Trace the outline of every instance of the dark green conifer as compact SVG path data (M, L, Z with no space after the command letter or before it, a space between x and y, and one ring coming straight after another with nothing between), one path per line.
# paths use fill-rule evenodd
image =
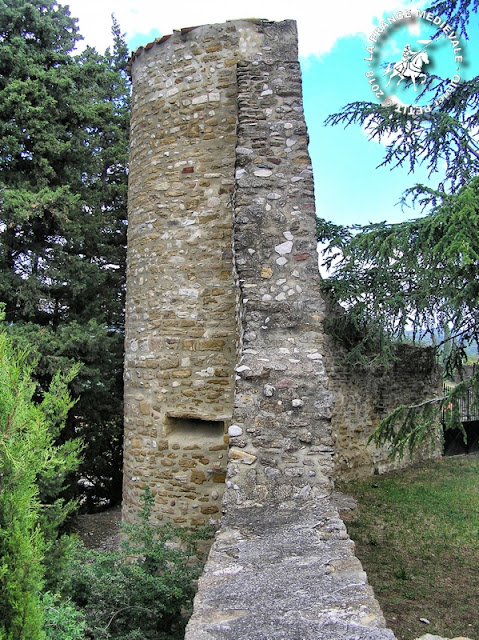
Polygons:
M79 401L68 419L66 437L83 436L89 448L81 472L96 499L119 500L121 484L123 318L125 263L127 160L129 85L126 69L127 49L117 22L113 20L113 48L101 54L89 47L78 53L75 48L81 37L67 7L33 0L0 0L0 253L0 297L13 333L31 343L40 359L35 375L44 390L58 367L79 361L84 365L71 387Z

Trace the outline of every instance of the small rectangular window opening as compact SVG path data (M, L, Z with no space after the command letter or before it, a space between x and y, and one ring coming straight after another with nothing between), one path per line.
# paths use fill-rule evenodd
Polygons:
M225 432L225 425L224 421L208 420L190 417L180 417L167 415L165 419L166 435L170 441L175 441L193 444L199 440L203 443L207 442L215 445L222 442Z

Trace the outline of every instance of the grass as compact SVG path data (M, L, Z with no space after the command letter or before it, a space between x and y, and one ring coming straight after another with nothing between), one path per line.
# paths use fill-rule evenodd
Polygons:
M479 456L462 457L458 456L424 464L408 470L375 477L366 481L356 481L338 485L339 490L358 499L358 508L353 512L341 512L350 536L356 542L356 552L366 571L389 626L400 640L410 640L427 633L448 637L465 636L474 640L479 640ZM420 622L420 618L428 620L430 624Z

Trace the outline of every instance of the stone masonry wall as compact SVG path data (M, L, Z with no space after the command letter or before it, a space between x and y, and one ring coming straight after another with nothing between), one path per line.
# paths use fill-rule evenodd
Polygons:
M344 481L365 477L403 467L421 460L440 456L442 452L441 438L416 450L412 457L407 453L402 459L389 457L388 447L379 448L367 441L384 418L401 404L410 405L441 394L442 390L442 376L429 349L408 345L401 345L398 358L391 369L358 367L354 368L344 363L347 352L332 337L328 336L324 359L329 378L329 388L336 398L332 418L332 435L334 442L334 479Z
M157 521L165 517L181 524L200 525L219 515L226 469L225 429L229 426L233 407L234 374L239 338L236 329L236 294L232 265L232 201L234 185L237 103L236 62L241 59L281 58L284 46L296 55L296 30L291 20L279 25L262 21L241 21L183 30L137 51L131 62L133 89L130 148L129 217L126 319L124 479L123 518L128 521L138 512L140 495L148 485L155 495Z
M321 294L316 251L313 182L302 106L300 69L297 62L238 64L238 141L235 198L234 256L241 294L242 352L236 371L236 387L223 518L200 583L185 640L304 640L333 639L395 640L386 624L339 516L330 501L333 450L331 434L332 397L323 361L326 337L322 329L325 307Z
M321 295L316 253L313 178L307 147L308 140L302 107L301 74L298 62L238 64L238 137L235 198L234 255L242 298L242 320L243 336L241 356L236 371L236 391L230 442L226 503L249 505L268 500L282 500L311 492L324 494L330 487L333 449L330 428L332 397L327 390L327 376L323 365L324 339L321 323L326 308Z

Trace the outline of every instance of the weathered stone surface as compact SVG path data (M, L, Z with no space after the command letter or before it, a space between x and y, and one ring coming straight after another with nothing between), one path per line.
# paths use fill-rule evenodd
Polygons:
M134 519L145 485L155 494L155 518L193 527L220 520L221 496L226 514L202 579L186 639L293 640L315 638L392 639L343 526L330 502L334 452L338 469L374 467L380 459L363 445L376 418L388 406L386 378L363 379L342 367L340 351L321 326L330 310L322 296L317 266L313 183L303 111L295 23L245 20L184 30L135 53L131 65L133 85L130 166L125 378L125 439L123 520Z
M384 619L360 563L353 554L353 546L338 515L326 499L318 502L282 503L238 509L230 509L223 521L210 555L194 604L194 612L186 631L185 640L394 640L393 632L385 628Z
M329 492L332 469L330 418L333 399L328 390L328 379L321 361L325 333L316 318L324 314L325 306L320 289L320 279L317 267L313 262L288 260L288 256L297 248L315 253L314 191L294 186L292 178L297 175L297 167L290 161L297 157L307 157L307 137L299 138L296 132L305 129L301 93L286 97L277 88L300 84L300 69L297 61L266 63L238 64L238 147L241 151L241 171L236 173L234 223L234 262L238 278L241 307L242 345L236 370L235 400L232 421L242 429L242 437L233 439L224 504L226 508L268 503L273 499L295 499L298 495L321 496ZM290 149L288 163L274 164L271 159L281 159L286 148ZM319 417L315 405L319 398L323 398L324 410ZM287 261L278 265L270 259L279 253ZM311 180L311 167L302 170L304 181ZM258 167L268 168L272 175L259 174ZM261 136L255 124L261 120ZM270 176L275 182L275 190L271 189Z
M237 425L231 425L228 429L228 435L233 437L235 436L239 436L243 434L243 429Z
M231 460L237 461L244 464L249 465L253 464L257 460L257 456L254 455L240 449L231 448L230 451L229 456Z

